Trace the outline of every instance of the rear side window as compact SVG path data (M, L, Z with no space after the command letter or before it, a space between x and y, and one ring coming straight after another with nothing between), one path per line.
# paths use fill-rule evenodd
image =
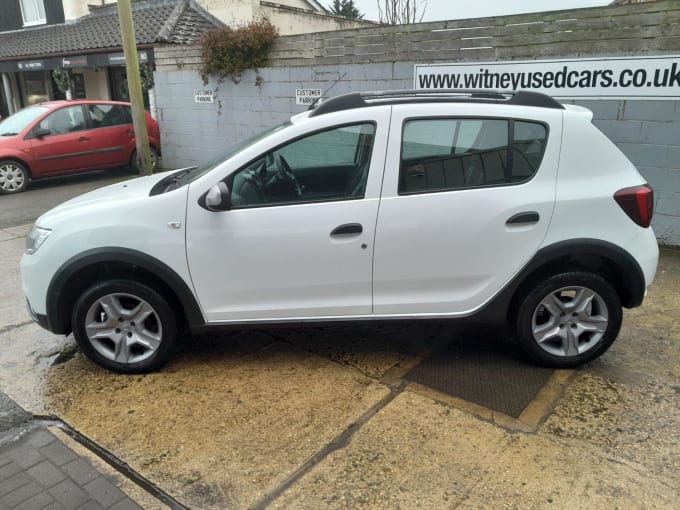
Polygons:
M453 118L413 120L406 122L403 130L399 193L403 194L450 190L472 187L504 185L526 181L532 177L538 168L543 156L548 132L542 124L508 119L495 119Z
M102 104L92 104L87 107L92 127L96 128L103 127L109 127L128 124L130 123L130 119L124 108L118 105Z

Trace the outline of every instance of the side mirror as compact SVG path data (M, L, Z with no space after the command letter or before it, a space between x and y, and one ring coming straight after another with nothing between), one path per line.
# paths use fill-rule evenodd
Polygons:
M220 182L212 187L210 189L205 196L205 208L214 212L226 211L231 209L231 200L229 188L225 182Z
M37 128L32 131L33 136L36 138L42 138L51 134L51 130L44 128Z

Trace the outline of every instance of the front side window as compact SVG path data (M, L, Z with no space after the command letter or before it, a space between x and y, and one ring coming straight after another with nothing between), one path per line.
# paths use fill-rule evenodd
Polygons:
M82 106L70 106L58 110L50 114L40 121L39 126L42 129L48 129L51 135L70 133L82 130L85 128L84 121Z
M543 124L505 119L452 118L413 120L405 123L403 131L399 192L403 194L449 190L463 188L509 184L525 181L533 176L541 162L547 139L547 131Z
M22 14L25 26L30 25L43 24L46 22L46 18L43 0L20 0Z
M230 183L232 204L233 208L241 208L300 203L364 198L375 131L374 123L365 123L335 128L313 134L297 140L264 155L231 176Z

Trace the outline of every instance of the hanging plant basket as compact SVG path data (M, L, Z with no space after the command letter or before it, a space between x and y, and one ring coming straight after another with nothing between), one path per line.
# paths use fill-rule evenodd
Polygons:
M62 68L57 68L52 71L52 77L60 92L64 93L71 88L70 77L68 71Z
M154 87L154 77L152 67L148 64L141 64L140 67L140 76L142 89L146 92Z

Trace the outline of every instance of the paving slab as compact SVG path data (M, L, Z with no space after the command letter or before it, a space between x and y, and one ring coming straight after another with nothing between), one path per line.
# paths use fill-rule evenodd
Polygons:
M0 329L0 389L17 402L27 411L35 415L49 415L50 411L46 406L44 386L44 380L52 364L65 352L74 352L75 343L72 338L54 335L34 323L30 323L23 326L9 328L4 330Z
M428 398L406 391L396 398L355 434L347 448L332 453L277 499L270 508L323 509L351 508L374 509L417 508L495 508L518 509L568 508L676 508L679 485L669 486L652 471L611 456L593 445L576 440L556 438L549 435L510 432Z
M19 262L24 250L24 237L13 236L3 240L3 236L8 235L6 231L0 231L0 258L3 277L0 287L0 331L15 325L25 324L31 320L27 312L25 299L21 287L19 268Z
M136 376L122 376L100 369L81 357L49 370L44 382L45 399L49 410L181 501L191 508L248 508L280 484L304 462L349 427L390 392L386 386L336 363L280 342L265 334L251 331L220 339L211 338L208 343L182 353L164 370L158 373Z

